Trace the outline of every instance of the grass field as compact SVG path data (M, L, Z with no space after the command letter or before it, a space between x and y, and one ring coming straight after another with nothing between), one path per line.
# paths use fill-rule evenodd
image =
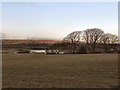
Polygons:
M71 55L50 55L32 54L3 54L2 61L3 59L3 88L106 88L113 87L118 85L118 55L116 54L83 54Z

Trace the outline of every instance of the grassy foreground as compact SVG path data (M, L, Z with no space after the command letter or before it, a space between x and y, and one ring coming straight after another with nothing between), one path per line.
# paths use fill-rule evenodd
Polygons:
M119 85L118 84L118 55L116 54L82 54L72 55L74 54L68 55L51 55L31 54L3 54L2 61L3 59L3 80L2 85L3 83L3 88L54 88L52 87L57 88L107 88L111 87Z

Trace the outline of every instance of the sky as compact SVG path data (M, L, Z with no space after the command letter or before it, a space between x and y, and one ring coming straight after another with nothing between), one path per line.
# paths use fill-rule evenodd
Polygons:
M58 39L62 40L65 36L74 31L80 31L91 28L99 28L103 30L106 33L118 34L118 3L116 2L3 2L2 5L2 31L5 35L4 34L4 38L11 39L24 39L29 38L54 39Z

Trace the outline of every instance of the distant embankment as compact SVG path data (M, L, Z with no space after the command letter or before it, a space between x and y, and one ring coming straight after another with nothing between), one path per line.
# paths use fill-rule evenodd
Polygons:
M2 40L2 47L5 48L42 48L40 47L45 48L52 44L61 42L61 40Z
M60 40L2 40L2 43L5 44L19 44L24 43L29 44L30 43L39 44L44 43L48 44L52 44L57 43L62 41Z

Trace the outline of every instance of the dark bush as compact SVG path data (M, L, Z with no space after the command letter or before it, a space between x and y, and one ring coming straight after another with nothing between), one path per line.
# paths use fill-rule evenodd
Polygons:
M85 46L83 45L80 47L79 54L86 54L87 52L87 50Z

